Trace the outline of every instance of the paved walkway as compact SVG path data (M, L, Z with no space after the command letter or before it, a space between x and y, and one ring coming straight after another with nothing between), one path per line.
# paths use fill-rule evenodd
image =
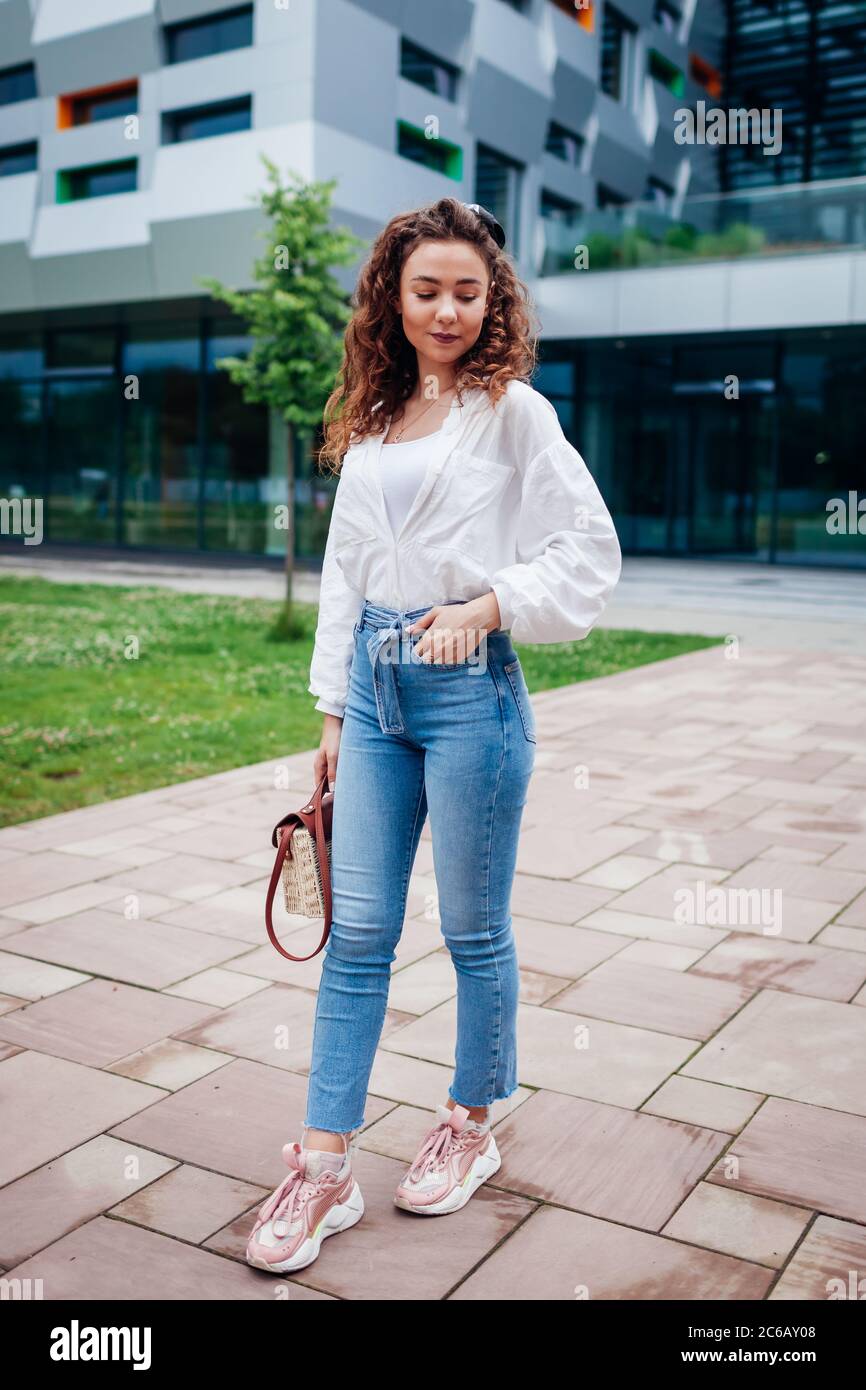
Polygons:
M626 556L616 592L599 626L726 636L734 634L751 642L770 645L779 640L782 624L786 648L835 650L866 654L866 571L719 561ZM152 584L185 592L282 599L285 580L280 569L249 566L204 564L192 557L185 561L129 556L82 556L77 553L8 547L0 552L0 574L39 574L59 582L95 582L113 584ZM293 594L299 602L318 603L320 573L299 568L294 579Z
M540 740L511 903L521 967L519 1091L492 1112L503 1166L456 1216L428 1222L394 1207L391 1195L448 1089L455 1031L455 976L439 930L428 827L420 845L356 1162L367 1213L288 1284L291 1299L550 1300L596 1299L821 1300L866 1264L866 656L853 648L811 652L747 643L684 655L669 662L534 696ZM0 1166L0 1266L15 1277L41 1280L44 1299L273 1299L275 1279L245 1266L243 1248L256 1206L285 1175L280 1146L301 1132L320 957L299 966L283 960L267 942L261 917L272 824L311 787L308 753L0 831L0 1063L5 1115ZM297 953L314 948L318 932L300 919L286 919L283 934ZM274 791L276 766L288 769L292 791Z

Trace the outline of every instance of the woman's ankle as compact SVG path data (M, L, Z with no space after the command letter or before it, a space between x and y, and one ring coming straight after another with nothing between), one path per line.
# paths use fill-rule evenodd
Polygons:
M348 1138L351 1131L344 1134L304 1127L302 1137L302 1147L306 1149L315 1149L321 1151L343 1154L348 1150Z

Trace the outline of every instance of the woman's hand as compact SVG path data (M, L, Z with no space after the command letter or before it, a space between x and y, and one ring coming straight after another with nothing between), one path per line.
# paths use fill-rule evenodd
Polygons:
M484 635L500 626L501 617L495 593L491 592L461 604L435 605L407 628L408 633L427 628L415 649L420 659L433 664L452 664L467 660L477 649Z
M325 713L323 721L323 728L319 747L314 758L314 782L317 786L327 772L328 782L325 790L332 790L336 778L337 764L343 721L341 717Z

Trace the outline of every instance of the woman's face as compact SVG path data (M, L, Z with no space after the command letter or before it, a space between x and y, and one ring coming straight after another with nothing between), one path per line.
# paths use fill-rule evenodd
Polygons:
M419 243L405 261L401 271L399 308L406 337L427 362L449 366L468 351L479 337L486 312L490 279L485 261L469 242L426 240Z

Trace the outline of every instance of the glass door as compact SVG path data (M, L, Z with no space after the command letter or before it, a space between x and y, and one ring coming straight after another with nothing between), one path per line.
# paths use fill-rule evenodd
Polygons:
M763 560L768 558L771 544L775 407L773 395L743 395L738 399L726 399L718 394L691 393L680 398L676 429L678 496L675 502L677 551L697 555L740 556Z
M117 387L114 377L53 378L45 386L46 453L48 482L46 540L69 541L110 544L116 541L117 507L118 419Z

